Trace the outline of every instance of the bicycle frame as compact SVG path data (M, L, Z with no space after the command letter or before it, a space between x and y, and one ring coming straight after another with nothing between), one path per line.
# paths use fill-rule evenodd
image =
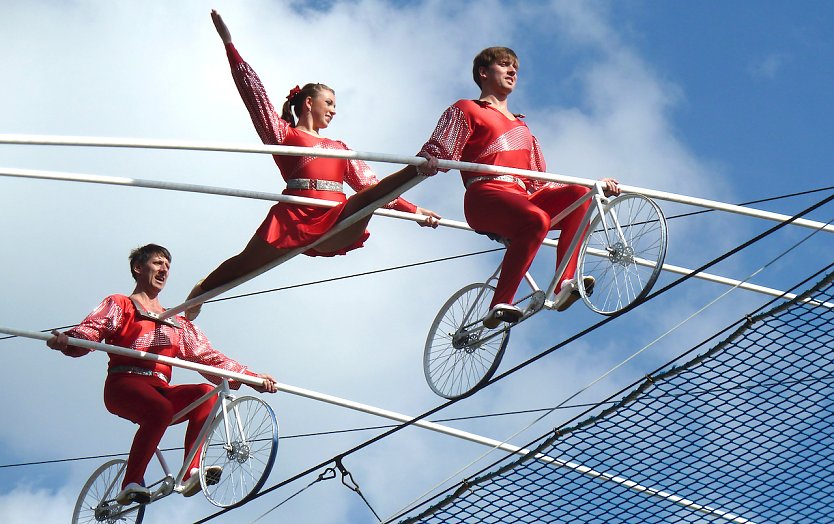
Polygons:
M579 298L593 311L605 315L613 315L633 306L646 297L657 278L666 253L667 237L665 218L657 204L643 195L632 193L609 199L605 195L605 185L599 182L550 220L550 228L570 217L577 231L570 240L561 234L557 255L558 261L546 290L542 289L527 270L519 280L525 280L531 292L513 303L522 313L516 322L497 317L498 322L486 322L504 262L499 265L486 280L469 284L454 293L443 305L432 322L424 348L423 361L424 373L429 386L440 396L452 399L468 394L485 384L495 372L505 351L511 328L545 308L563 311ZM573 258L577 261L576 275L569 288L558 285L575 275L565 274Z
M229 387L227 379L222 379L222 382L207 393L190 404L182 410L174 415L172 423L180 421L190 412L211 397L217 396L218 398L203 425L192 448L187 454L177 475L173 476L167 462L159 449L155 450L155 454L164 474L163 478L149 485L149 488L160 484L158 489L152 491L151 502L155 501L171 494L177 488L181 488L183 480L194 458L205 442L207 435L218 412L222 412L226 433L227 445L230 446L227 410L227 403L235 398Z
M604 194L602 183L598 181L590 191L578 199L552 219L551 227L562 220L587 201L593 200L593 205L589 206L581 221L579 231L586 231L595 212L602 216L605 223L604 206L608 204L609 200ZM576 252L584 235L576 234L569 245L567 253L560 262L547 288L544 292L544 299L541 306L550 309L556 307L552 300L555 296L557 284L566 271L567 265L572 255ZM525 272L524 279L532 289L532 293L515 302L516 305L529 298L542 290L529 272ZM487 284L493 280L497 281L501 268L500 262L495 271L486 281ZM618 222L616 227L619 237L624 236Z
M524 278L532 292L513 303L517 305L529 299L530 303L524 310L523 316L517 323L522 322L544 308L553 309L557 306L554 301L557 285L566 270L569 260L579 247L584 235L577 234L570 242L567 253L560 262L547 288L543 291L529 272L525 273ZM590 191L578 199L553 218L551 222L551 227L559 222L590 199L594 204L589 206L582 218L579 231L586 231L595 212L601 216L605 227L609 227L606 221L605 206L611 201L605 196L602 182L597 182ZM464 323L457 335L470 339L474 336L480 337L480 332L486 329L481 324L481 318L472 319L473 313L471 309L466 313ZM480 343L491 339L510 329L512 325L507 324L482 339L478 338ZM499 263L496 269L484 283L497 282L503 263ZM617 220L615 226L618 235L623 238L624 234ZM485 287L479 294L475 303L481 300L482 296L489 288ZM466 341L461 340L461 345Z

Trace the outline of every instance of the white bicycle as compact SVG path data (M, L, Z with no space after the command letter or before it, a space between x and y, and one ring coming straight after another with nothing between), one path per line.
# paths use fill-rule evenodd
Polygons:
M201 488L208 501L219 507L230 507L243 503L262 487L271 470L277 453L278 427L274 412L267 403L256 397L246 396L235 398L231 393L226 379L221 384L174 416L176 421L210 397L217 396L213 410L200 431L195 446L187 455L179 472L174 476L159 449L155 452L165 477L148 486L152 492L150 504L173 493L183 491L183 478L197 451L201 449L199 471ZM96 470L83 487L75 506L72 519L72 524L95 523L141 523L145 512L146 504L121 505L114 498L120 492L127 462L122 459L115 459L105 463ZM206 470L219 466L223 468L220 478L207 478Z
M568 254L580 249L576 277L581 298L590 309L604 315L611 315L635 305L649 293L661 270L667 250L667 225L662 211L654 201L640 194L625 194L615 198L605 197L601 183L597 183L591 190L554 218L553 225L588 200L592 200L578 231L587 231L586 236L576 235L568 249ZM441 308L430 328L424 349L423 362L426 380L433 391L444 398L453 399L470 394L488 381L498 368L509 339L509 331L513 324L504 324L492 329L485 327L482 322L489 310L489 305L500 270L500 265L486 281L470 284L453 294ZM513 304L523 309L523 315L517 323L527 320L542 309L554 309L555 288L563 273L570 257L566 255L557 268L547 290L542 290L528 272L524 278L531 292ZM584 287L584 277L593 277L595 283L591 292Z

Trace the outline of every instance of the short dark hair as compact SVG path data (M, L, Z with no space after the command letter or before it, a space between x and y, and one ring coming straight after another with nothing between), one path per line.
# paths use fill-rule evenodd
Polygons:
M130 273L134 280L138 280L133 270L136 265L141 265L145 263L155 255L161 255L169 261L169 264L172 260L169 250L162 246L155 244L148 244L131 250L129 257L130 263Z
M481 51L473 60L473 78L476 84L481 87L481 81L479 71L481 67L488 67L492 64L508 58L513 61L514 65L518 68L519 61L517 55L512 49L505 47L490 47Z

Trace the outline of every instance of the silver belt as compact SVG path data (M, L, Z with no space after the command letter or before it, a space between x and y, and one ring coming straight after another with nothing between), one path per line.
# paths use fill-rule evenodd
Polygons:
M497 181L510 182L514 183L518 185L522 188L526 190L526 186L524 182L520 179L516 177L509 175L500 175L496 176L479 176L468 179L465 183L465 187L468 188L473 184L477 182L486 181Z
M161 372L139 367L131 366L113 366L108 369L108 373L124 373L141 375L146 376L155 376L161 379L167 383L170 381L167 376Z
M317 190L326 191L343 192L343 183L325 180L301 178L287 180L287 189L296 189Z

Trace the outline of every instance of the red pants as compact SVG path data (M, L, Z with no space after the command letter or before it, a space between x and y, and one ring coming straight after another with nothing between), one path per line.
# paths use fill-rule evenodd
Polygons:
M139 425L131 447L122 488L132 482L142 485L145 471L174 415L202 396L212 390L212 386L205 384L193 384L172 386L157 377L125 373L108 374L104 389L104 402L108 411L120 417L131 421ZM189 412L183 420L188 421L184 444L186 455L194 443L203 424L209 415L215 399L209 398L195 409ZM199 466L199 454L198 452L188 470Z
M588 188L576 185L543 188L532 194L527 194L525 190L512 182L488 181L475 183L466 191L464 199L464 214L470 226L480 232L494 233L509 241L491 306L501 303L512 303L520 283L531 264L541 244L550 230L561 229L557 250L557 268L581 224L581 220L591 201L585 202L554 226L550 225L552 219L582 196L589 192ZM562 281L573 278L575 274L578 255L578 248L570 258L563 276L557 284L557 292Z

